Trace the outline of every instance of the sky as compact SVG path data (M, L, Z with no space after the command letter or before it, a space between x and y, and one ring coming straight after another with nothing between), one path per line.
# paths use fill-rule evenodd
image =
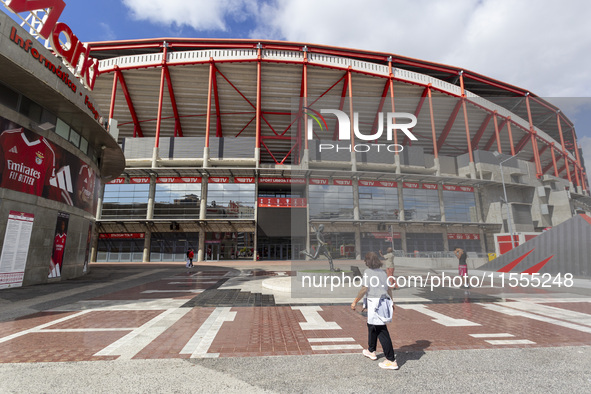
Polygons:
M591 1L587 0L339 0L168 0L163 1L123 0L79 1L65 0L66 6L60 18L83 42L168 37L274 39L386 52L461 67L523 88L554 103L573 121L587 163L591 163L591 22Z

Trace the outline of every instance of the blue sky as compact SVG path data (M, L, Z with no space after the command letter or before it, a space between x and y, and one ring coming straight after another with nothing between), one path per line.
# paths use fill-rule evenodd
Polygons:
M591 66L591 25L588 20L591 10L591 0L404 0L367 0L363 2L352 0L168 0L159 2L140 0L103 0L94 2L65 0L66 6L60 20L70 26L75 34L84 42L166 37L226 38L253 38L297 41L388 52L462 67L524 88L555 103L574 121L587 164L591 162Z

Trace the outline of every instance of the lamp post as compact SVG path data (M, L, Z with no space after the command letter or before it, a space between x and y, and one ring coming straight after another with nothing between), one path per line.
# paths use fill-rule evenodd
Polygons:
M510 205L508 201L505 182L504 179L503 167L503 163L507 162L507 161L517 157L522 151L521 151L516 154L504 160L499 163L500 167L504 197L504 201L506 205L507 213L508 224L510 236L511 245L511 249L513 249L515 245L514 242L514 238L512 222L512 215ZM500 155L498 152L494 152L495 157L498 157Z

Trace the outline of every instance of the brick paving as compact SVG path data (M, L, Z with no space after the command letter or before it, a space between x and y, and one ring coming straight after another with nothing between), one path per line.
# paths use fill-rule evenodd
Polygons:
M60 310L41 312L11 321L0 322L0 362L4 363L115 360L123 353L134 359L155 359L201 357L256 357L261 356L359 353L367 341L366 318L356 311L351 310L348 304L275 305L273 296L222 288L231 271L220 269L206 271L181 269L175 274L149 283L78 302ZM404 302L396 307L394 321L388 327L397 351L434 351L456 349L487 349L509 347L539 347L588 345L591 341L591 298L580 298L581 302L552 299L538 300L550 291L535 289L510 289L518 295L529 294L545 306L550 308L521 312L519 297L500 302L494 295L508 289L471 289L476 298L462 297L463 290L447 289L441 293L450 302ZM249 274L256 278L276 275L269 270ZM418 297L425 297L425 289L417 291ZM561 313L552 316L553 308L558 308Z

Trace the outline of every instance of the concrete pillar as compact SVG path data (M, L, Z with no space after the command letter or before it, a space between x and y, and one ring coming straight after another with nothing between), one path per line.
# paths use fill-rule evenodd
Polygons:
M92 241L91 250L90 262L96 262L97 255L98 249L98 243L99 239L98 232L98 227L96 223L94 225Z
M150 228L146 228L144 240L144 244L142 261L145 262L149 262L150 260L151 240L151 230Z
M407 232L407 228L406 226L402 226L400 227L401 239L401 246L403 250L405 253L409 253L409 251L407 249L407 242L406 238Z
M156 176L151 174L150 179L149 191L148 200L146 217L147 221L153 219L154 210L156 182Z
M400 156L399 154L395 154L395 164L396 168L395 170L396 174L401 174L401 165Z
M97 220L101 219L102 215L102 208L104 196L105 188L105 186L102 182L98 192L98 198L97 203L96 218Z
M199 219L203 224L206 219L207 208L207 204L208 196L207 198L208 184L208 177L203 175L201 186L201 195L200 206ZM199 232L199 249L197 255L197 261L200 262L204 261L205 244L206 232L204 227L202 226Z
M158 166L159 153L159 149L158 147L154 147L153 149L152 164L151 168L157 168Z
M209 167L210 153L210 148L208 147L204 147L203 158L203 166L204 168Z
M255 203L254 218L253 245L253 261L257 261L256 256L257 256L258 240L258 188L259 184L258 179L258 174L256 174L255 179Z
M483 216L482 205L481 196L481 192L480 188L478 188L474 187L474 197L475 201L476 215L479 223L483 223L484 221Z
M437 157L438 158L434 158L434 165L436 172L436 176L440 176L441 174L441 168L439 158Z
M398 196L398 205L400 214L399 215L399 220L401 221L405 221L404 210L403 189L403 185L402 182L398 182L397 184Z
M305 250L309 251L310 253L311 249L311 245L310 224L310 203L309 182L309 178L306 178L305 194L306 202L307 200L306 211L306 237ZM306 255L305 260L309 260L311 259L307 256Z
M445 207L443 193L443 188L442 184L438 184L438 195L439 203L441 218L441 222L445 222L446 220L445 211Z
M442 231L443 229L443 235L444 251L446 252L450 251L450 248L448 236L448 228L447 226L443 226Z
M355 244L356 258L357 260L361 260L363 259L361 255L361 230L359 225L355 225Z
M486 248L486 244L485 239L486 235L483 228L479 228L479 233L480 239L481 249L483 253L488 253L487 249Z
M354 177L352 182L353 194L353 209L355 232L355 251L356 259L359 260L361 259L361 233L359 223L360 218L359 199L359 189L358 178Z

